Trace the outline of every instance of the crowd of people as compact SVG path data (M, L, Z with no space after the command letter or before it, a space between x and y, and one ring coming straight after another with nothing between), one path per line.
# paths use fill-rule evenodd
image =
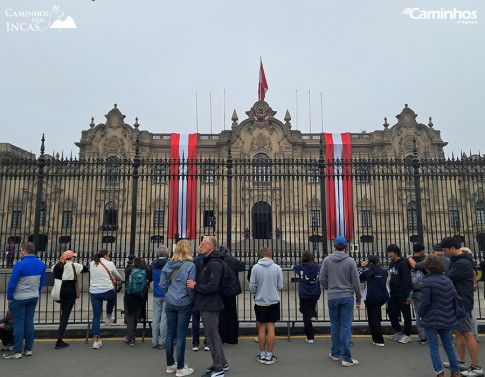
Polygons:
M302 314L307 344L314 344L315 334L312 321L318 317L317 304L323 290L327 291L327 301L331 330L331 347L328 357L346 367L359 365L351 351L353 311L364 301L373 346L384 347L386 342L381 326L383 305L387 305L387 315L395 332L386 339L404 344L411 342L412 312L414 308L419 344L428 345L432 367L437 376L444 377L444 368L449 368L452 376L476 377L485 375L478 361L477 326L473 310L474 292L477 286L473 260L468 248L462 248L455 238L447 237L433 247L432 254L426 257L425 246L420 243L413 244L413 255L405 259L398 245L390 243L386 250L390 266L384 270L379 257L371 255L359 266L347 251L348 240L340 235L334 242L335 250L318 265L312 252L302 252L301 263L291 267L298 277L299 310ZM136 346L136 327L140 319L146 319L146 303L149 298L149 284L153 282L152 348L165 349L167 373L180 377L193 374L195 370L188 365L185 355L187 332L192 317L192 351L199 351L201 320L204 328L204 350L210 352L212 363L204 372L203 377L223 377L230 367L224 352L223 343L235 344L239 341L236 295L242 292L237 273L245 270L245 266L212 236L203 236L197 255L194 259L190 240L181 240L176 244L172 257L165 246L159 247L157 257L149 266L141 257L135 257L125 270L124 318L127 330L123 340L130 346ZM60 349L70 346L63 339L70 315L79 294L79 274L90 272L89 291L93 314L92 324L93 350L103 346L100 334L104 300L106 304L104 324L115 325L113 309L122 278L109 256L109 251L104 249L95 253L89 267L75 262L76 254L70 250L64 252L59 261L52 269L55 279L60 282L56 300L60 305L60 320L55 348ZM7 291L9 310L0 324L0 333L5 359L17 359L31 355L34 342L34 312L45 279L46 265L35 256L33 243L21 243L20 248L21 260L14 265ZM283 275L281 267L273 261L271 249L264 247L259 250L257 263L248 270L249 289L254 301L259 350L256 359L260 364L270 365L279 361L275 353L275 325L280 319L280 293L283 288ZM438 349L438 338L440 338L449 362L442 363ZM228 283L237 285L230 295L226 295ZM465 362L467 352L471 363ZM361 281L365 288L361 294Z

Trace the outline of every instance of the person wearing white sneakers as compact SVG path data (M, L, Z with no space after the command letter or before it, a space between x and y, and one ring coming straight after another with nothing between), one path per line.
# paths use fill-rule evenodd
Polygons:
M351 328L354 309L354 293L355 295L355 306L359 309L361 302L361 295L359 277L355 260L346 253L348 242L346 238L342 236L337 236L334 242L335 251L323 260L320 273L320 281L322 288L328 291L328 307L330 316L332 348L329 358L335 361L341 361L341 366L348 367L358 365L359 361L352 358L350 349L351 337Z
M90 284L89 291L93 310L92 327L92 332L94 341L92 348L97 350L103 345L100 336L100 324L103 305L103 301L107 301L106 311L107 313L106 324L113 322L112 315L116 298L116 292L115 287L116 281L122 280L114 263L109 260L109 253L107 249L103 249L93 255L93 259L90 263Z

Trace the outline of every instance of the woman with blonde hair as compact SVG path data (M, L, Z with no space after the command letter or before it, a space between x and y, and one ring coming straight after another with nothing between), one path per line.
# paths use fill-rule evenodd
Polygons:
M90 271L87 267L75 262L76 253L71 250L66 250L60 258L58 263L52 267L52 271L56 279L62 280L60 291L60 321L58 329L57 342L56 340L55 349L61 349L69 346L70 345L62 340L66 329L71 312L79 293L79 274Z
M194 373L194 369L185 364L185 357L186 335L193 307L193 290L187 288L187 280L195 280L196 274L196 269L193 261L191 245L188 240L181 240L176 245L173 257L163 268L160 279L160 287L165 291L167 327L166 347L167 373L172 373L176 372L176 377L186 376ZM177 344L177 360L174 359L174 345L175 337Z
M122 280L114 263L109 260L109 250L103 249L93 255L93 259L90 263L90 285L89 289L93 311L92 330L94 340L93 345L93 349L99 349L102 345L100 338L100 324L103 307L103 301L107 301L106 310L106 318L105 323L108 325L114 323L114 318L112 315L116 299L116 282L121 282Z

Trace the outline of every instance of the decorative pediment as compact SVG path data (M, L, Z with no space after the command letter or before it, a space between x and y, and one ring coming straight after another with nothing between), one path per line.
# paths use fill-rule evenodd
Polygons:
M257 101L250 110L246 112L248 119L253 120L259 123L263 123L267 122L271 119L273 119L277 112L272 110L269 106L265 101Z

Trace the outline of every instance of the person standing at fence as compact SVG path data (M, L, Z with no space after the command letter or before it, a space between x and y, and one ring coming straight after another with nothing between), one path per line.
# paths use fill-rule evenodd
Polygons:
M35 245L30 242L20 244L20 254L21 260L14 265L8 284L7 293L7 297L14 324L14 347L11 353L2 355L4 359L21 359L23 350L24 356L31 356L34 342L34 314L41 290L44 284L46 271L46 267L44 263L34 255L35 249Z
M476 316L473 310L472 312L472 331L475 339L478 344L479 340L478 329L478 324ZM477 291L478 287L478 283L476 270L474 268L473 288L475 293ZM460 250L469 254L472 258L473 260L473 253L470 248L466 247L461 247Z
M348 255L346 251L348 244L346 238L342 236L338 236L334 241L335 251L323 260L320 273L320 281L323 288L328 291L327 299L330 317L332 346L329 358L335 361L341 361L341 366L348 367L358 365L359 361L352 358L350 349L351 337L351 328L354 310L354 293L355 295L355 306L359 309L361 301L361 295L359 277L355 260Z
M88 267L82 265L74 261L77 254L70 250L64 252L59 261L52 269L55 279L62 280L60 291L60 321L58 329L57 338L55 345L55 349L61 349L69 346L69 344L63 341L64 334L66 329L71 312L76 300L79 296L80 290L79 275L89 271Z
M458 328L455 334L455 343L458 363L459 363L462 376L469 377L483 376L484 372L479 365L478 352L478 345L473 335L472 328L472 322L474 299L473 278L475 273L473 260L469 254L460 250L460 245L457 239L453 237L445 237L441 242L441 246L443 250L450 258L451 263L447 275L452 281L457 293L463 300L463 304L466 314L464 318L458 320ZM468 367L465 362L465 352L467 348L472 364Z
M12 268L14 263L15 255L15 243L13 238L9 236L8 241L8 245L5 249L5 255L7 262L6 268Z
M424 278L426 274L426 270L422 270L416 269L411 266L410 260L414 260L415 263L424 262L425 258L425 245L419 242L413 243L413 256L408 258L408 262L411 268L410 275L411 273L411 281L413 293L413 298L412 296L414 311L415 311L416 327L418 331L418 343L425 345L427 342L426 333L424 329L421 325L419 315L417 315L421 302L421 291Z
M146 320L146 306L148 295L148 286L152 279L150 269L144 260L140 257L135 257L132 263L125 268L125 283L124 310L125 322L127 326L127 332L123 340L133 348L136 344L136 330L137 324L140 319Z
M196 272L197 280L191 279L187 280L187 287L194 290L194 308L200 310L206 338L209 347L212 360L212 365L206 371L203 377L224 377L224 371L230 370L225 356L220 337L218 328L220 313L223 308L223 303L219 288L222 276L223 266L219 261L221 257L218 251L217 239L213 236L205 236L199 246L199 252L202 256L202 263L196 265Z
M306 342L310 344L314 344L314 331L312 323L312 317L316 317L316 310L317 302L321 294L321 290L319 278L320 266L316 264L314 255L308 251L303 251L301 259L301 264L293 265L292 269L299 277L298 284L299 282L299 312L303 315L304 329L306 337Z
M387 284L388 271L382 268L379 257L375 255L370 255L367 261L363 261L362 266L366 268L360 273L360 280L365 282L365 288L363 296L367 313L367 319L374 346L382 347L385 346L381 323L382 321L382 306L388 302L389 298L389 292Z
M255 296L254 303L254 307L258 330L260 354L255 359L262 364L270 365L275 363L279 360L273 353L275 342L275 323L280 320L280 292L283 288L283 276L281 267L272 260L272 251L268 248L264 247L259 250L260 260L252 267L250 281L250 293Z
M160 278L163 267L165 266L168 260L169 252L165 245L161 245L158 249L158 257L151 264L151 270L153 282L153 307L152 330L152 348L164 349L166 344L167 326L165 308L166 304L165 297L165 293L160 286Z
M190 375L194 373L194 369L189 367L185 362L186 337L193 306L194 291L188 288L187 283L190 280L194 280L196 276L196 268L193 262L191 245L188 240L180 240L175 247L173 258L163 268L160 280L160 286L166 293L166 305L167 325L166 356L167 365L166 369L166 373L176 373L176 377L180 377ZM177 346L176 352L177 360L174 359L174 344L176 340Z
M407 261L402 257L400 248L395 244L389 244L386 249L388 257L390 261L389 266L390 282L389 280L390 292L390 298L388 304L388 316L395 333L387 339L389 339L404 344L411 342L411 335L412 321L410 305L412 301L412 284L411 280L410 267ZM404 332L402 329L399 319L401 313L404 320Z
M224 307L221 313L219 325L219 331L222 343L233 344L237 344L238 342L239 324L237 306L237 298L236 296L242 292L241 286L240 286L239 278L235 281L237 285L237 295L231 296L223 299L223 303ZM244 263L231 255L228 249L224 246L220 245L219 250L222 260L233 270L236 277L238 277L238 273L244 271L245 267Z
M93 349L98 349L103 345L100 336L100 325L103 309L103 301L106 301L106 324L112 324L114 321L113 311L116 299L116 288L117 282L121 282L122 280L114 263L109 260L109 253L107 249L103 249L93 254L93 259L90 263L90 285L89 290L93 312L92 324L93 344Z
M450 279L443 274L445 268L441 258L432 254L423 262L428 273L423 280L421 295L421 302L416 313L421 319L421 324L426 333L430 355L436 376L440 377L444 377L443 367L439 353L438 344L438 336L440 337L449 361L451 372L451 377L460 377L459 367L452 339L452 329L458 328L458 320L455 314L454 303L454 289L453 284Z

